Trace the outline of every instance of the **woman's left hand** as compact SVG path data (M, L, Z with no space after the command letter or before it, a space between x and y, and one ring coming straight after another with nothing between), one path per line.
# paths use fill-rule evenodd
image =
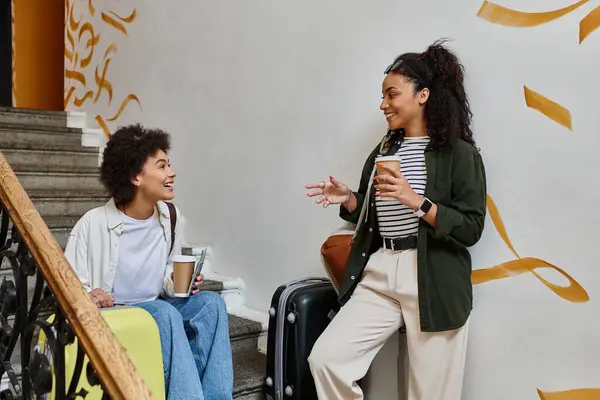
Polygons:
M415 192L401 172L390 168L386 164L378 164L388 171L389 171L391 175L384 175L375 177L379 184L374 186L380 190L376 195L387 198L393 198L398 200L406 206L417 211L424 198ZM384 193L380 191L386 191Z
M193 295L199 292L200 290L201 285L204 283L204 275L202 274L198 274L192 290L192 295Z

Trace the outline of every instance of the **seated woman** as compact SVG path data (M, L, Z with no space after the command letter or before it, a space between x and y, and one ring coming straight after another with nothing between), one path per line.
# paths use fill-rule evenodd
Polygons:
M232 398L233 372L226 305L220 295L209 291L198 291L204 276L197 276L192 296L188 298L173 298L172 258L181 253L181 217L176 220L174 242L172 247L170 212L164 201L174 199L173 184L176 174L171 168L166 154L170 147L170 135L160 130L146 129L139 125L121 127L111 137L104 151L101 169L101 179L112 198L107 204L87 212L76 225L70 235L65 254L94 302L100 307L111 307L117 302L143 308L153 316L159 328L164 366L165 385L168 399L228 400Z

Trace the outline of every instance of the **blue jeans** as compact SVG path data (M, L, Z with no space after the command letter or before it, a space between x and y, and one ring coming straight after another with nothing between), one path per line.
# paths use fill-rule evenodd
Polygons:
M222 297L215 292L203 291L188 298L175 298L163 299L134 304L149 312L157 323L160 335L164 368L165 385L168 400L232 400L233 374L231 350L229 339L227 310Z

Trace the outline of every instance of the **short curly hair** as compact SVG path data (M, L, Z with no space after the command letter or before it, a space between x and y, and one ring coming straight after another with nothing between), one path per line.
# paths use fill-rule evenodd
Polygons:
M100 177L101 181L117 205L127 204L133 200L135 193L135 186L130 182L134 177L140 174L147 159L159 150L169 153L170 145L170 135L159 129L148 129L138 124L120 127L109 139L103 153L103 159L100 169Z

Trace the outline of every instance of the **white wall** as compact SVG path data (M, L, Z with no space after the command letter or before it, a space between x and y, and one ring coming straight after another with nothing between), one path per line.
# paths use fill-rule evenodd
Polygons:
M600 387L599 293L600 279L594 246L599 241L597 207L600 197L597 182L600 116L597 105L600 32L591 35L582 45L578 44L578 21L593 8L587 5L556 21L533 28L506 28L476 17L481 0L412 2L385 0L276 1L272 0L202 2L182 0L176 2L107 0L98 5L92 21L101 38L92 63L82 71L88 78L87 89L95 90L94 71L109 44L118 43L107 74L114 91L111 105L105 92L95 105L90 100L79 109L110 118L128 93L137 94L143 109L132 102L110 127L136 121L166 129L173 134L172 164L179 174L176 184L177 202L187 217L190 241L214 246L214 267L220 274L244 277L249 305L266 311L272 292L280 283L301 276L323 274L319 260L319 245L340 222L334 209L322 210L305 197L304 184L332 175L356 188L365 157L385 131L385 122L378 108L383 70L401 51L421 51L435 39L446 35L466 66L477 141L482 150L488 174L489 192L497 204L513 244L522 256L539 257L567 271L585 288L591 300L578 304L559 297L529 273L476 286L464 399L537 399L536 388L547 391ZM473 250L474 269L491 267L514 258L489 221L483 239ZM524 105L523 84L570 109L573 120L572 132ZM98 12L112 10L127 17L135 6L138 15L127 27L129 37L102 22ZM504 0L504 6L527 11L546 11L566 6L563 0L524 1ZM566 280L555 271L537 271L552 283L562 285ZM88 15L86 0L75 3L76 14Z

